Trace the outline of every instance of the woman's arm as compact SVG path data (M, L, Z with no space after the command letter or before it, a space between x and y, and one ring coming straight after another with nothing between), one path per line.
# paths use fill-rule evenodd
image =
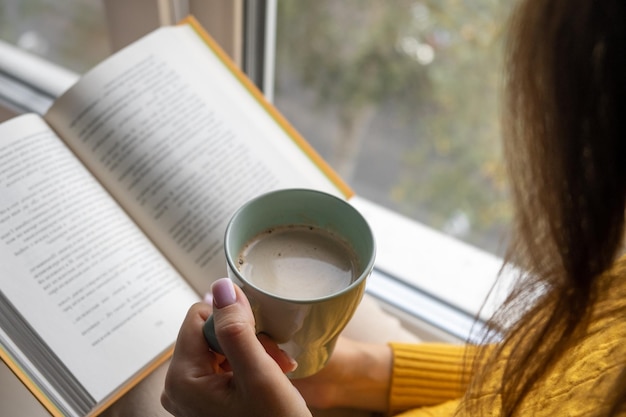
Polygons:
M388 408L388 397L392 371L392 351L388 345L359 342L342 337L338 341L332 356L325 368L318 373L310 377L292 381L305 399L308 405L315 408L326 408L343 407L385 412Z
M309 405L318 408L345 407L387 412L434 405L460 398L464 392L471 374L472 364L478 349L472 346L446 344L442 343L392 343L388 345L358 342L344 338L340 338L332 357L327 366L319 373L311 377L293 381Z

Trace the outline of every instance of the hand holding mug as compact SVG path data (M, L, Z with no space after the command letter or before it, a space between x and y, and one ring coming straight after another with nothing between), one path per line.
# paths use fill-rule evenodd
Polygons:
M268 338L256 335L254 319L248 301L242 291L227 279L217 280L213 287L215 329L225 356L212 352L203 337L202 327L212 312L211 306L200 302L191 307L182 325L167 375L161 401L166 410L176 416L230 416L239 417L284 416L295 417L311 415L304 401L284 373L293 370L295 363Z

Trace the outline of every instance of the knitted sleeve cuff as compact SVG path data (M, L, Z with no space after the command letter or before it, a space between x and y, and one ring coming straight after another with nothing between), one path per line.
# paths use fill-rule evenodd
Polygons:
M477 349L472 346L428 343L420 344L390 343L393 353L393 368L389 402L391 411L394 412L416 407L439 404L462 396L467 385L471 369L471 364L476 354Z

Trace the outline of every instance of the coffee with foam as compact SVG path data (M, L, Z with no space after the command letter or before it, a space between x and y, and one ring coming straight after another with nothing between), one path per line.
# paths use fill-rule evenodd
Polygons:
M250 239L242 249L238 257L237 267L241 274L252 284L266 292L281 297L297 300L303 300L319 298L334 294L346 288L357 278L358 270L357 256L348 243L334 234L322 228L303 225L290 225L269 229Z

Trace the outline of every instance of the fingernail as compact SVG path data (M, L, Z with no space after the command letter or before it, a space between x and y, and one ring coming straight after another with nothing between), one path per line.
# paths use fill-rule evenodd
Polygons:
M219 309L235 303L236 301L236 296L232 281L228 278L221 278L213 283L211 291L213 295L213 302L215 307Z
M211 292L207 292L204 296L203 301L208 304L212 305L213 303L213 296Z
M289 371L290 372L292 372L296 370L298 366L298 363L285 351L281 349L281 351L287 358L291 367Z

